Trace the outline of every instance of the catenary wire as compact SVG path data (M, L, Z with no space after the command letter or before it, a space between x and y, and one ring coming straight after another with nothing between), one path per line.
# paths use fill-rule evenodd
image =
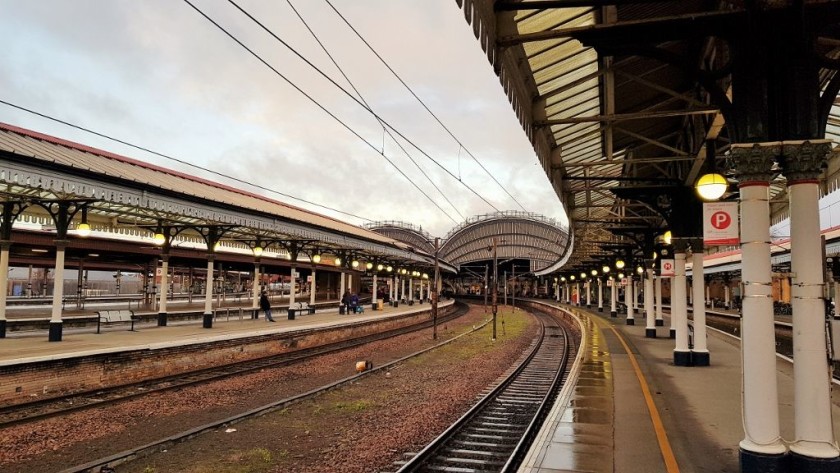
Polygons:
M509 192L505 186L501 184L469 150L439 118L414 91L381 56L368 42L337 9L329 0L324 0L345 23L382 63L397 79L423 107L455 141L481 168L523 211L527 211L525 207Z
M294 6L290 0L285 0L292 10L309 32L353 90L368 109L371 109L370 105L336 60L317 35ZM465 218L434 181L428 175L395 137L392 132L376 117L385 132L397 145L421 173L440 194L453 209L463 221Z
M363 104L361 101L330 77L319 68L306 58L248 12L232 0L227 1L289 50L313 69L326 80L332 84L383 124L390 128L394 133L420 152L424 156L457 181L485 203L496 211L500 210L470 186L459 179L450 171L392 125ZM200 12L194 5L193 8ZM188 3L188 0L183 0Z
M221 31L285 81L296 90L345 128L379 154L391 165L434 205L455 224L459 223L450 215L436 202L412 180L392 161L387 156L382 153L369 141L363 137L351 127L330 111L313 97L307 93L283 74L271 65L259 55L243 43L231 33L188 0L182 0L209 22L215 26Z
M56 122L106 139L115 142L185 165L221 177L262 190L321 208L369 222L373 222L374 220L320 204L256 184L182 160L118 138L113 137L67 121L14 104L4 100L0 99L0 103L19 110Z

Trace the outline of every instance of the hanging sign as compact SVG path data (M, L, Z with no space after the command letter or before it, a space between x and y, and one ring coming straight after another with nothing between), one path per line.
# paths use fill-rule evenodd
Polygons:
M708 202L703 204L703 236L705 246L728 245L738 245L739 241L738 222L737 218L738 206L737 202Z
M675 261L672 259L661 259L660 262L660 277L675 277L674 267Z
M620 285L623 286L628 286L629 284L629 278L625 277L621 279Z

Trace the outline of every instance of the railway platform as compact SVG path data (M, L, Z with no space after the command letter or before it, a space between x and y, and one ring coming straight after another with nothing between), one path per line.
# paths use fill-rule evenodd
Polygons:
M628 326L622 318L610 318L609 314L574 306L563 305L581 318L588 331L574 388L557 401L520 471L526 473L605 472L649 473L658 472L739 472L739 443L744 437L741 415L741 364L740 341L732 336L711 330L708 340L711 365L706 367L682 367L673 365L674 340L669 339L668 327L657 327L657 339L646 338L644 325ZM777 356L781 433L785 440L793 439L793 367L791 361ZM832 394L832 414L835 419L840 419L840 397L836 390ZM835 434L840 436L840 424L834 422Z
M63 340L56 343L47 341L43 331L33 330L12 334L2 341L0 352L0 368L21 364L147 349L163 348L272 334L311 330L357 322L373 321L392 316L430 310L431 304L425 303L410 305L402 304L396 308L388 306L376 311L367 310L360 314L339 314L338 308L318 310L315 314L296 316L294 320L288 320L284 310L275 310L275 323L267 322L261 310L258 319L252 319L248 313L240 317L237 310L222 316L218 314L211 329L203 328L200 319L159 327L153 322L136 323L134 331L130 331L127 324L106 327L97 335L95 326L67 331ZM200 311L202 304L182 307L183 311ZM73 315L77 317L93 317L96 312L84 311ZM19 314L24 317L39 317L36 309L27 309L28 314ZM451 301L441 301L440 307L451 305Z

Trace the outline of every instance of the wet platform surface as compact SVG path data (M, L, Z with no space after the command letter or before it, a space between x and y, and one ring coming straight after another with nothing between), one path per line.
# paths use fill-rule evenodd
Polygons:
M657 338L646 338L644 320L640 325L628 326L623 318L578 307L565 306L577 314L589 329L576 386L558 400L520 471L530 473L603 472L649 473L662 472L738 472L738 443L744 438L741 416L741 363L740 340L710 329L708 339L711 365L707 367L680 367L673 364L674 340L669 338L669 327L657 327ZM788 361L777 357L777 370L782 436L787 440L793 439L793 365ZM834 419L840 419L840 397L836 388L832 394ZM658 427L648 405L652 406L660 420ZM835 435L840 439L840 425L835 421ZM640 376L650 394L646 399Z

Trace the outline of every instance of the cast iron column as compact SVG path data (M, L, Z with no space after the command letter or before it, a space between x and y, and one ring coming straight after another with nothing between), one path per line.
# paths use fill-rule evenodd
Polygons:
M597 282L598 289L598 312L603 312L603 279L599 278Z
M617 317L617 308L618 286L619 282L617 279L612 281L612 285L610 287L611 291L610 304L610 316L614 318Z
M693 320L694 334L693 347L691 350L691 364L695 366L708 366L710 362L710 356L707 347L707 338L705 306L702 302L705 282L703 261L703 240L693 240L691 245L692 249L692 267L693 279L695 283L693 287L695 304L693 306Z
M657 334L656 332L653 297L653 276L654 270L651 268L647 268L645 272L644 287L644 291L643 295L644 299L644 306L646 314L646 327L645 334L646 338L656 338Z
M657 327L664 326L662 302L662 276L657 276L654 282L655 304L655 326Z
M672 328L675 334L675 348L673 354L673 358L675 366L690 366L690 354L688 339L687 311L686 298L686 277L685 273L686 245L685 241L678 241L674 243L674 275L671 293L671 304L672 312L671 316Z
M162 264L161 271L161 284L159 304L158 322L158 326L167 326L167 308L168 286L169 256L166 252L161 255Z
M252 319L258 319L259 313L259 301L261 293L261 285L260 262L260 257L255 256L254 261L254 273L252 287Z
M744 472L777 471L786 452L786 448L780 436L776 371L776 355L771 272L769 186L774 158L780 154L780 143L761 144L733 144L731 149L739 179L742 265L742 278L744 282L744 292L742 314L742 357L743 421L745 437L740 443L740 461Z
M0 243L0 338L6 338L7 321L6 317L7 289L9 259L9 253L11 242L7 240L2 240Z
M588 278L585 282L584 284L586 293L586 305L587 309L591 309L591 279Z
M625 289L626 318L626 325L635 325L634 308L633 299L633 279L632 275L628 275L628 285Z
M823 297L823 262L821 246L819 212L819 179L831 148L831 140L816 140L809 142L782 142L783 171L786 177L790 206L791 251L793 331L795 440L789 445L796 471L838 471L840 452L834 438L831 411L831 378L826 354L825 311ZM828 460L825 465L819 465L821 459Z
M212 304L214 275L214 266L215 254L209 253L207 256L207 272L205 288L205 303L203 317L203 328L212 328L213 320Z

